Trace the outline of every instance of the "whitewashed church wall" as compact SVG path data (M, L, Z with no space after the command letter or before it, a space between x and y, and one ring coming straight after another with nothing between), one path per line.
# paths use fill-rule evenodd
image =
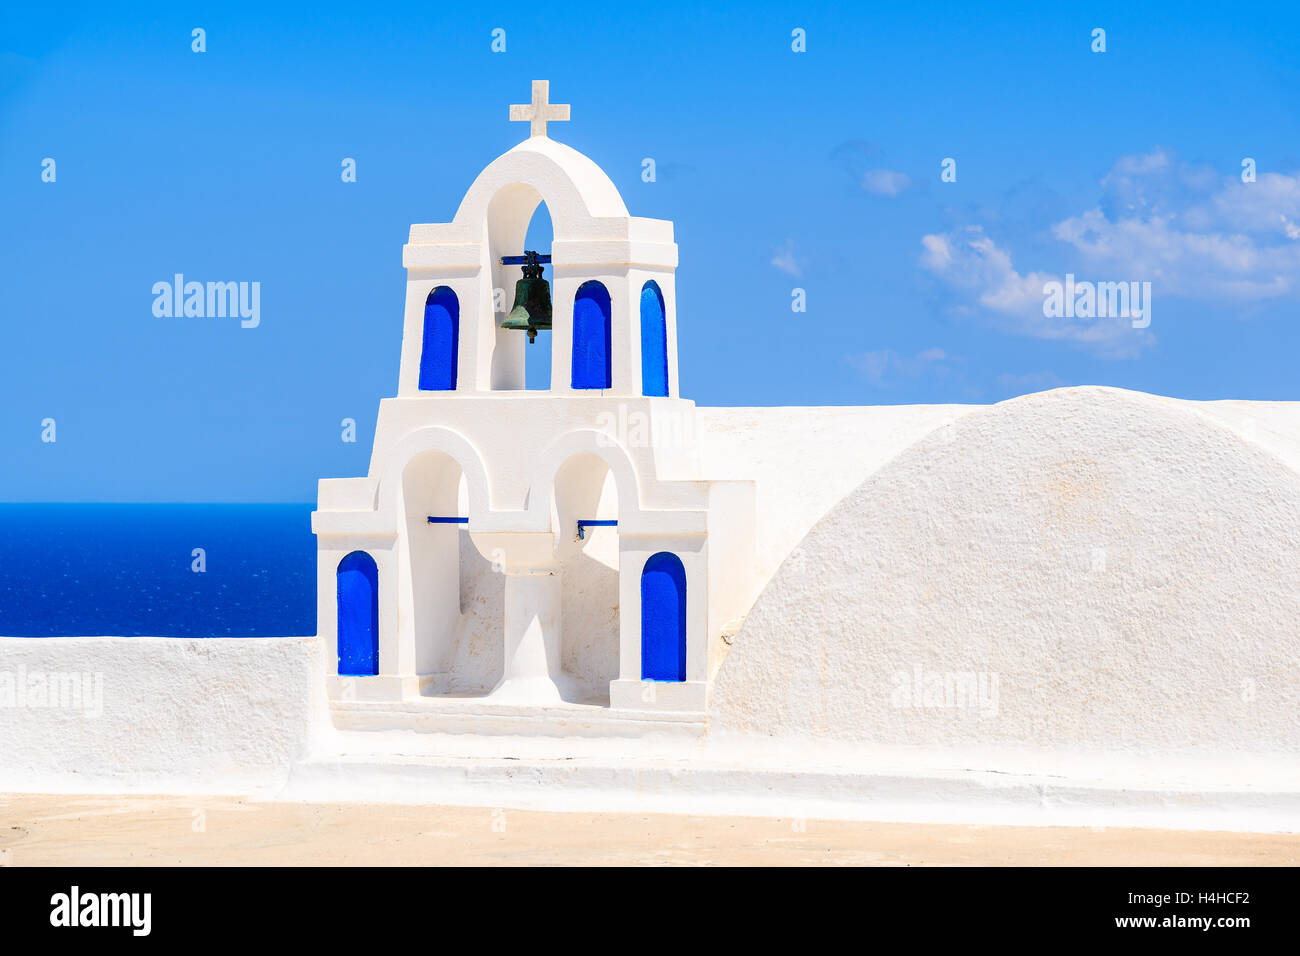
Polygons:
M817 521L882 465L925 435L983 406L926 406L729 408L697 407L695 413L702 476L711 479L753 480L756 484L755 574L760 584L767 581Z
M95 636L50 638L0 638L0 790L35 792L157 792L176 785L190 792L231 792L279 785L287 776L291 765L307 753L324 701L316 637L197 639ZM9 699L5 692L20 680L29 688L20 700ZM38 683L46 689L43 696L31 692Z

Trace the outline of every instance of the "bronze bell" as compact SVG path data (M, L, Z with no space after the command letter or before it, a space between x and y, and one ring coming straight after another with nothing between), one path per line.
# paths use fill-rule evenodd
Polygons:
M544 257L535 252L526 251L523 257L503 257L502 264L523 264L523 278L517 281L513 307L501 327L505 329L527 331L529 343L534 342L538 330L550 330L552 326L552 310L549 284L542 277L543 269L541 263L543 259L549 261L549 255Z

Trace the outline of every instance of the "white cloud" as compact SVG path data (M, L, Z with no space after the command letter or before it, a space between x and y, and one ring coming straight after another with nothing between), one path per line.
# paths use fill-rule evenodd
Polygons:
M1044 286L1049 281L1059 281L1060 277L1040 270L1022 274L1016 269L1009 253L998 246L976 226L958 233L925 235L922 239L923 250L921 264L970 301L961 311L976 312L989 318L994 326L1009 333L1038 338L1073 341L1116 356L1132 354L1153 339L1148 331L1133 329L1131 319L1114 317L1088 320L1049 318L1043 314Z
M942 277L949 284L967 292L980 304L994 311L1010 315L1021 315L1036 308L1041 312L1043 298L1042 285L1053 277L1044 273L1020 274L1014 267L1009 253L1000 248L976 226L956 234L933 234L922 237L923 254L920 261L924 267Z
M1159 294L1244 302L1295 294L1300 276L1300 248L1290 236L1283 214L1273 211L1270 229L1277 241L1262 241L1260 236L1214 228L1210 231L1193 231L1180 226L1180 216L1173 214L1112 221L1099 207L1053 225L1053 236L1071 245L1082 260L1074 271L1090 271L1103 279L1151 281Z
M1044 318L1042 284L1073 272L1079 280L1151 282L1153 298L1185 297L1235 306L1300 295L1300 176L1261 172L1254 183L1242 183L1240 177L1182 163L1159 147L1148 154L1121 157L1103 180L1100 204L1052 225L1050 231L1064 246L1057 273L1034 271L1023 274L1014 267L1011 255L976 227L953 233L923 236L921 264L964 297L960 311L990 313L995 325L1028 336L1072 340L1115 355L1131 355L1155 339L1122 319L1082 321Z
M886 169L872 169L866 171L862 177L861 183L864 189L873 194L892 197L898 195L910 185L910 178L904 173Z
M1212 169L1182 163L1159 147L1150 154L1122 157L1102 181L1103 197L1099 206L1054 224L1051 232L1079 253L1081 267L1104 273L1106 278L1152 281L1157 293L1240 303L1300 293L1300 232L1293 224L1300 216L1300 175L1260 172L1255 182L1243 183L1239 174L1221 175Z
M776 251L769 263L786 274L796 278L802 276L802 265L796 258L794 252L794 243L792 239L787 239L781 248Z

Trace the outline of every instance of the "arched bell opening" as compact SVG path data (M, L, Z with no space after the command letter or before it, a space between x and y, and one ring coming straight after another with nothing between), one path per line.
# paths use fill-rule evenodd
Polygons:
M552 525L562 581L561 616L561 694L573 701L608 705L609 683L618 677L619 665L619 540L618 536L619 496L614 477L607 463L597 454L581 453L568 458L556 473L552 505Z
M551 377L553 337L550 326L553 309L553 269L548 260L553 240L553 227L548 207L544 202L537 207L528 227L524 244L524 253L532 251L548 257L540 265L540 286L535 285L530 289L517 290L516 301L523 299L529 302L537 302L539 307L544 309L547 327L538 330L525 346L525 389L549 391L552 385ZM531 324L538 317L531 313L527 319ZM543 293L545 298L544 308L540 302ZM528 332L519 333L528 339Z
M515 182L501 188L488 205L486 228L492 280L494 340L491 368L493 390L550 390L552 339L551 331L553 275L549 260L554 234L550 211L539 192L530 185ZM533 271L534 262L524 262L529 253L538 253L540 271Z

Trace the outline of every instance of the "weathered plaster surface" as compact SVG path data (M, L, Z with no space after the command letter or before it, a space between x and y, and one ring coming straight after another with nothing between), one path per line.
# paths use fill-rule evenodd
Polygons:
M74 637L65 638L0 638L0 672L25 676L76 675L102 678L102 711L97 715L82 707L0 706L0 790L136 790L163 787L228 792L276 784L285 778L292 763L306 753L324 694L319 686L316 638L189 639L134 637Z
M1060 754L1273 755L1294 763L1300 745L1300 475L1268 448L1214 422L1240 425L1239 410L1106 388L1074 388L1035 394L983 409L935 432L891 461L824 517L789 557L752 609L719 673L711 705L715 730L740 734L979 752L981 748L1027 748ZM923 673L998 675L997 713L981 715L977 707L899 706L898 690L920 667ZM1274 405L1252 417L1279 433L1274 448L1298 433L1295 407Z
M935 405L863 407L713 407L696 409L702 472L712 478L753 479L757 486L756 577L765 583L818 520L885 462L938 427L977 410L979 406Z

